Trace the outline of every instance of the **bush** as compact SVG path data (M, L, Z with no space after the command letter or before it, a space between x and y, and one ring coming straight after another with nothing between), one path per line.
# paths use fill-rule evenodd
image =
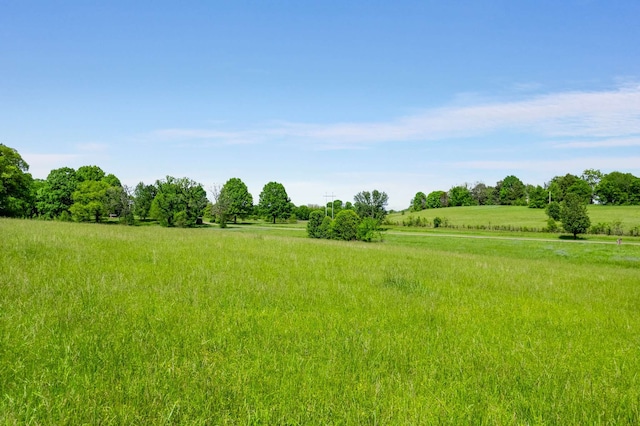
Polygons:
M555 232L559 229L558 228L556 221L553 218L549 217L547 221L547 231L550 232Z
M333 220L328 216L324 216L323 220L319 228L320 233L320 237L318 238L323 238L328 239L332 238L332 226Z
M381 232L379 230L378 222L371 218L364 218L358 226L357 233L357 239L362 241L369 242L379 239L381 240L382 238Z
M357 236L358 228L360 221L360 217L352 210L341 210L336 216L331 226L331 237L340 240L355 240Z
M309 213L309 220L307 224L307 233L309 237L314 238L323 238L321 228L322 223L325 216L323 211L316 210Z
M555 201L550 202L545 209L545 211L548 216L556 221L560 220L561 211L561 207L559 203Z

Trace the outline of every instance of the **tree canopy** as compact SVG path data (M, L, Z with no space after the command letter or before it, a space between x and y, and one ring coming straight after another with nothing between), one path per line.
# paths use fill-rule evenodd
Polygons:
M31 198L31 187L33 180L32 176L28 173L29 165L22 158L16 150L0 143L0 216L27 216L30 210Z
M231 178L225 183L220 192L220 198L226 202L226 215L233 216L235 224L238 216L243 219L251 214L253 209L253 198L244 182L238 178Z
M374 189L373 191L362 191L354 196L354 210L360 218L369 217L379 221L383 221L387 214L386 208L388 201L388 197L386 193Z
M290 215L292 210L292 205L285 189L281 183L275 182L269 182L264 186L259 198L259 210L263 216L272 218L274 224L276 223L276 219L281 218L287 219Z

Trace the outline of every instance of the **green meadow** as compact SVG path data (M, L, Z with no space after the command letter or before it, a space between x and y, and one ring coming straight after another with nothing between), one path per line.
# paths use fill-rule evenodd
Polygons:
M475 226L510 225L515 227L546 228L548 217L543 209L532 209L527 207L509 206L470 206L468 207L457 207L423 210L419 212L394 213L388 216L388 222L399 224L410 216L424 218L432 222L435 217L446 218L452 226ZM609 223L620 222L624 230L627 231L635 227L640 227L640 206L614 206L588 205L588 212L592 225L600 223Z
M640 424L640 244L584 241L465 238L390 232L380 244L308 239L301 228L238 226L223 230L213 227L182 229L0 219L0 424L554 424ZM451 208L434 212L454 219Z

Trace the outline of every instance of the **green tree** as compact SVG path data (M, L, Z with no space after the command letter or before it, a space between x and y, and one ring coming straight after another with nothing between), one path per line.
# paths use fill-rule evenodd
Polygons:
M572 174L569 173L563 176L557 176L553 178L549 184L549 188L551 192L553 200L561 202L569 194L573 194L577 196L586 203L591 202L593 191L586 181Z
M477 205L490 205L494 204L494 188L486 185L481 182L477 182L471 190L471 195Z
M51 171L47 177L45 183L38 192L36 201L37 209L43 217L52 219L70 215L70 208L73 203L73 193L77 190L78 182L76 172L73 168L63 167Z
M535 186L531 185L527 185L528 207L531 208L537 208L541 209L547 207L548 203L547 191L540 185Z
M79 168L76 172L76 178L78 182L91 181L100 181L104 179L106 175L104 171L100 167L93 165L89 165L87 166L83 166Z
M312 211L307 205L302 205L295 208L294 209L294 213L299 220L309 220L310 215Z
M120 221L130 225L134 224L133 199L130 188L124 184L120 186L111 186L107 189L106 198L107 214L117 216ZM103 182L108 183L106 178Z
M31 187L33 180L32 176L28 173L29 165L23 160L18 151L3 144L0 144L0 216L29 216L31 208Z
M593 204L596 200L596 189L604 175L600 170L596 169L585 169L580 178L587 183L591 189L591 195L590 204Z
M161 225L170 227L174 226L183 227L189 227L193 226L197 223L197 219L202 216L204 208L206 207L208 202L205 191L201 185L187 178L175 178L168 175L165 180L160 180L156 182L157 192L152 205L150 215L157 219Z
M522 206L527 205L525 195L525 186L521 180L515 176L511 175L506 177L495 186L499 187L499 200L501 205L513 205Z
M357 233L357 239L366 242L370 242L377 239L382 240L382 234L381 234L378 222L374 219L370 218L363 218L358 226Z
M418 212L416 211L421 211L427 208L427 197L425 193L423 192L417 192L412 201L410 210L413 211Z
M259 198L259 210L263 216L272 218L274 225L278 218L286 219L290 216L292 209L292 205L284 187L281 183L275 182L269 182L264 186Z
M448 197L448 204L450 207L461 206L470 206L475 204L474 200L470 191L467 186L454 186L449 190Z
M331 227L331 234L332 238L340 240L355 240L358 232L358 226L360 223L360 218L354 210L342 210L336 215Z
M387 193L374 190L372 192L366 191L362 191L354 196L354 210L360 218L369 217L381 222L383 221L387 214L386 208L388 201Z
M427 197L426 201L426 205L428 209L447 207L448 203L447 193L443 191L432 191Z
M602 205L636 205L640 204L640 178L636 177L630 173L623 173L615 171L604 176L601 180L596 189L596 195Z
M152 204L157 192L157 189L155 185L146 185L142 182L139 182L136 186L134 192L134 214L143 220L146 220L149 215Z
M307 226L307 233L310 238L324 238L321 227L325 216L324 212L319 210L315 210L310 212L308 221Z
M107 212L107 191L110 187L108 183L101 181L88 180L79 183L77 189L73 194L73 203L69 210L76 221L94 221L98 224L101 219Z
M225 183L220 192L220 196L228 203L226 214L234 217L234 223L237 223L237 217L243 219L250 215L253 209L253 198L244 182L238 178L231 178Z
M554 219L552 220L556 221L560 220L561 214L561 208L560 204L556 201L551 201L553 202L548 203L546 207L545 206L545 211L549 218Z
M577 194L566 194L561 206L560 218L562 222L565 231L573 234L575 240L578 234L586 233L591 225L585 202Z

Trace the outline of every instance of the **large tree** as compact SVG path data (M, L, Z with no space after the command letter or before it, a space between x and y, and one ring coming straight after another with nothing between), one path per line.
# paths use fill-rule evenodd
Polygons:
M386 208L388 201L388 197L386 193L374 189L373 191L362 191L354 196L354 207L355 211L360 218L369 217L381 222L383 221L387 214Z
M272 218L274 224L276 223L276 219L281 218L287 219L290 215L293 207L284 187L281 183L275 182L269 182L264 186L259 198L258 209L263 216Z
M640 179L630 173L623 173L615 171L604 176L598 185L595 193L598 198L600 203L606 205L636 205L640 204Z
M410 210L415 212L423 210L427 208L426 202L427 198L426 194L423 192L417 192L412 201Z
M573 194L577 196L585 203L591 203L593 192L589 184L584 180L572 174L569 173L563 176L557 176L553 178L549 184L549 189L551 192L552 199L559 202L563 201L568 194Z
M174 226L183 227L189 227L193 226L197 223L197 219L202 216L204 209L208 202L205 191L201 185L187 178L175 178L168 175L165 180L160 180L156 182L157 193L153 201L150 214L158 220L161 225L170 227Z
M107 182L101 181L88 180L78 184L77 190L73 194L73 205L69 208L74 219L78 221L89 221L94 220L97 224L104 215L108 213L107 198L107 191L111 188Z
M237 217L243 219L251 214L253 209L253 198L244 182L238 178L231 178L225 183L220 192L220 198L222 199L217 201L225 200L223 201L227 203L226 215L234 217L234 223L237 223Z
M499 200L501 205L513 205L522 206L527 205L525 190L525 186L521 180L515 176L511 175L506 177L501 181L497 183L496 187L499 188L498 195L499 193Z
M535 186L531 185L527 185L527 189L528 205L529 208L538 208L542 209L546 207L548 203L547 191L543 187L539 185Z
M579 234L586 233L591 225L585 202L576 194L569 193L565 197L561 205L560 218L562 222L564 230L573 234L575 240Z
M134 192L134 214L143 220L145 220L149 215L152 203L157 193L157 189L155 185L146 185L142 182L139 182L136 186Z
M73 203L73 194L76 190L78 183L76 172L73 168L63 167L51 171L47 177L45 183L38 192L36 205L40 215L44 217L52 219L64 216L69 217L70 213L69 209Z
M0 143L0 216L28 216L30 213L31 199L31 185L33 181L32 176L28 172L29 167L16 150Z
M476 204L469 189L466 185L463 186L459 185L451 188L448 193L448 204L450 207L461 206L470 206Z
M448 197L446 191L433 191L427 196L426 203L426 207L430 209L435 208L440 208L448 206Z
M588 184L591 189L591 198L590 203L593 204L596 200L596 194L595 192L598 185L604 175L600 170L596 169L587 169L582 172L581 179L584 180Z

